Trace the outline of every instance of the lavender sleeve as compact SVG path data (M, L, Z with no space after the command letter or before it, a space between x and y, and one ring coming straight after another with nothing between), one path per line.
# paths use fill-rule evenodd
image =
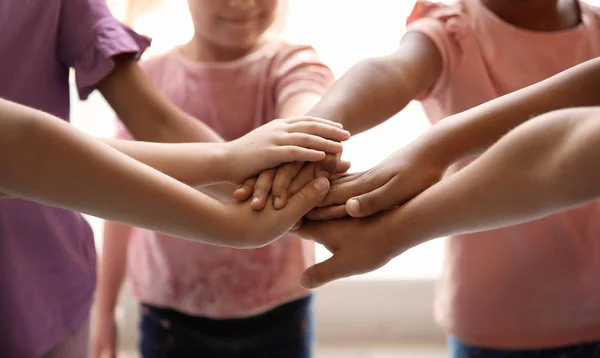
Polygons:
M137 60L150 45L151 40L147 37L138 34L114 18L107 5L105 0L63 0L61 4L59 27L57 42L58 46L58 57L61 62L75 70L76 80L80 98L85 100L96 88L97 84L111 73L115 65L113 57L122 54L132 54Z

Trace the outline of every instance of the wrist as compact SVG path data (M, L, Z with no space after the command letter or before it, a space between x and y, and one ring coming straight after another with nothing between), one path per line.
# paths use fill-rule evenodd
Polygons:
M211 162L208 168L215 174L215 182L226 183L233 183L233 170L237 162L237 155L232 142L221 142L219 143L211 143L212 148L211 153L213 153Z
M101 315L104 316L110 316L114 315L116 310L117 302L112 300L110 301L104 301L101 299L97 299L97 303L95 305L95 309L96 313Z
M388 235L393 242L391 246L394 257L399 255L411 248L426 242L431 239L427 234L427 227L432 223L420 219L423 217L418 214L418 207L414 207L409 200L408 203L395 209L391 210L384 220L385 224L385 229Z
M457 144L453 135L453 129L441 123L436 125L419 137L409 145L409 151L418 158L420 158L419 162L424 163L428 163L442 171L444 171L457 161L466 156L461 145ZM445 121L453 120L449 117L443 120Z

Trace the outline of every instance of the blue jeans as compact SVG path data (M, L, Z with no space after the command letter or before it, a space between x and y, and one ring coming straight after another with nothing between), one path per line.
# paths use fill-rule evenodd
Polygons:
M534 358L591 358L600 357L600 341L595 342L549 349L533 350L508 350L488 348L473 346L462 343L452 336L449 340L449 346L452 358Z
M140 325L141 335L140 349L143 358L244 358L248 357L271 358L310 358L312 338L312 296L285 304L258 316L240 319L216 320L200 317L191 316L172 310L143 305Z

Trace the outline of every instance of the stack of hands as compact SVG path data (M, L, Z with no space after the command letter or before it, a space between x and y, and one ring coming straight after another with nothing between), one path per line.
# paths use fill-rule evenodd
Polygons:
M316 288L334 280L375 270L419 242L416 238L404 237L398 241L398 232L392 232L391 223L385 218L391 211L400 210L403 204L440 180L446 168L427 162L426 158L407 147L398 151L376 166L366 172L347 174L351 163L341 160L341 149L336 154L329 154L321 161L287 163L276 168L263 171L258 175L248 179L233 193L238 202L250 202L251 208L257 212L264 210L280 210L290 203L288 199L317 178L327 178L330 183L329 190L325 198L299 222L291 230L305 239L312 240L323 245L333 254L331 258L306 270L302 278L302 285L308 288Z

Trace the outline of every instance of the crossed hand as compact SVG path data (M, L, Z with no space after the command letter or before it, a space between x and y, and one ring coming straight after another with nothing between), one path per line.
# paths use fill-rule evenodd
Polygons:
M308 288L315 288L337 279L365 273L379 268L417 243L417 238L413 238L406 232L400 232L393 215L402 209L402 205L438 181L446 168L434 163L410 145L401 149L371 169L360 173L346 174L351 164L341 160L341 154L329 155L322 162L310 163L298 162L285 164L277 168L264 171L256 177L246 180L233 195L239 201L251 200L251 207L255 210L262 210L269 201L276 210L285 206L288 198L316 177L327 177L331 184L328 194L322 202L305 216L302 223L298 223L294 229L302 238L312 240L323 245L332 253L332 257L307 269L302 276L302 285Z

